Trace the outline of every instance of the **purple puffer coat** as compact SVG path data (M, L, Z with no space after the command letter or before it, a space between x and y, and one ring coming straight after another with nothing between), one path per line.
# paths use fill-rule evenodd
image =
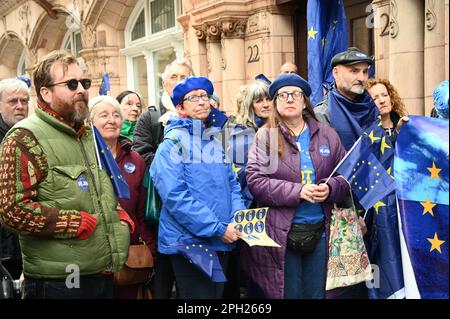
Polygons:
M276 242L281 245L281 248L255 246L251 247L244 245L240 255L243 269L262 290L267 298L276 299L284 299L284 272L287 235L294 217L296 208L304 199L300 199L301 184L300 157L294 136L292 136L284 125L280 124L280 131L286 142L284 157L278 159L277 172L266 174L260 170L262 166L267 166L262 154L266 152L268 143L261 143L261 138L268 137L268 130L264 128L258 130L255 140L249 152L249 160L246 172L248 186L255 198L259 207L269 207L266 223L267 234ZM307 118L307 122L310 132L310 152L316 175L316 185L324 181L332 172L339 162L345 156L345 151L335 130L311 118ZM328 241L331 211L333 203L342 201L349 193L348 183L342 177L332 177L328 182L330 189L330 194L328 198L322 205L325 215L325 227Z

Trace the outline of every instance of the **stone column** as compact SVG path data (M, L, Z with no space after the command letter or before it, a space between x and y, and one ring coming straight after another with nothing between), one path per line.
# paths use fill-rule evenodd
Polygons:
M382 78L387 79L389 76L389 36L390 4L390 0L374 0L372 4L373 12L373 20L368 22L373 24L374 32L375 56L375 70L377 78Z
M223 110L228 114L234 113L235 100L239 87L245 84L245 76L246 72L245 63L245 39L244 41L246 23L247 19L237 20L230 20L232 19L222 22L222 38L221 42L222 46L222 57L221 66L223 71L222 76L223 81L222 90L222 100Z
M426 0L425 5L425 21L424 56L424 81L425 103L425 115L429 115L434 105L432 95L436 85L445 79L445 69L443 68L445 59L445 5L444 1L434 0Z
M213 82L216 94L217 94L223 103L222 84L222 69L221 65L222 57L222 52L220 36L221 36L221 27L220 23L216 23L207 26L206 33L207 62L208 78ZM222 110L224 105L222 102L221 107Z
M390 55L389 68L389 79L398 90L410 114L419 115L424 115L424 71L423 67L424 61L423 45L424 41L424 21L416 17L423 17L424 7L423 0L391 0L390 11L390 36L389 51Z

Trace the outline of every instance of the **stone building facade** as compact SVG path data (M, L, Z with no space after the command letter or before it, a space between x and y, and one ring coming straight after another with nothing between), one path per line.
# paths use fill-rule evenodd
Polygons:
M110 77L112 97L127 88L141 92L148 104L157 104L162 90L160 76L166 65L176 58L184 57L191 61L197 75L208 76L212 81L226 111L232 113L235 107L235 97L239 86L251 82L256 74L263 73L270 78L275 78L284 62L293 60L299 67L299 74L307 78L307 55L306 0L17 0L1 0L0 7L0 79L29 73L30 67L44 55L55 49L67 49L77 56L88 77L92 78L91 96L97 95L102 76L106 71ZM449 0L343 0L349 25L349 45L356 46L376 58L376 76L389 79L398 89L411 114L428 114L432 106L432 93L437 83L449 78L448 36Z

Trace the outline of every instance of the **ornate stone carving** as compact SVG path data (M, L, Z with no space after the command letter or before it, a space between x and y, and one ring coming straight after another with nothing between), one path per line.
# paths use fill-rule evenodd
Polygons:
M193 26L196 31L195 34L199 41L200 40L205 40L206 38L207 32L206 27L207 29L207 25L206 24L202 24L202 25Z
M248 18L247 27L247 35L256 34L254 33L263 32L267 32L269 31L269 27L267 24L268 19L266 10L262 12L260 12L253 15Z
M390 11L391 11L390 18L390 34L391 38L395 38L398 35L399 31L399 25L397 19L398 11L398 7L396 1L397 0L391 0L391 4Z
M221 27L223 26L218 21L207 26L207 40L210 41L218 41L220 38L222 31Z
M31 31L30 22L29 24L29 19L31 16L31 11L28 3L25 3L24 5L20 7L19 12L19 19L21 27L20 32L22 36L25 40L25 44L28 45L28 41Z
M435 12L435 0L428 0L426 3L426 14L425 12L426 26L428 31L432 31L435 27L437 23L437 16Z
M222 22L222 37L244 37L247 23L247 19L242 19L240 20L227 20Z

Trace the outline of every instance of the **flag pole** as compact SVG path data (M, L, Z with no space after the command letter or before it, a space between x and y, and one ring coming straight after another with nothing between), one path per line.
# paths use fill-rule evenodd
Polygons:
M351 153L353 150L361 140L361 139L364 134L365 133L363 133L349 150L342 159L337 165L329 176L326 180L325 182L326 184L329 180L341 165L347 158Z
M101 162L100 156L96 139L96 137L94 129L95 129L93 124L91 124L91 126L93 134L95 148L96 154L97 159L99 168L102 170L103 170Z

